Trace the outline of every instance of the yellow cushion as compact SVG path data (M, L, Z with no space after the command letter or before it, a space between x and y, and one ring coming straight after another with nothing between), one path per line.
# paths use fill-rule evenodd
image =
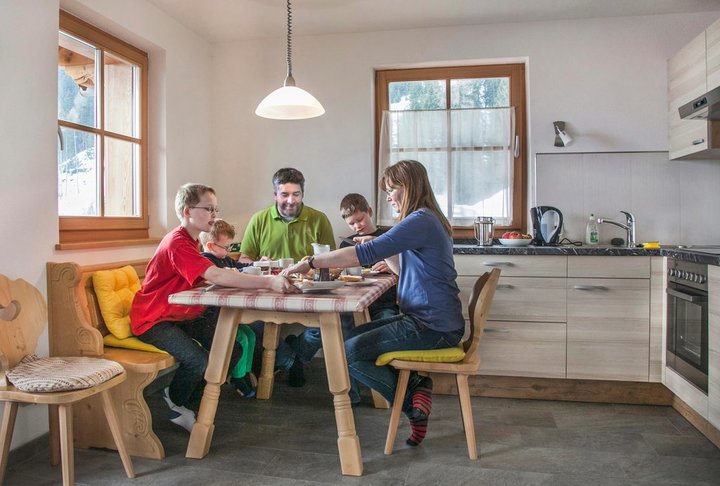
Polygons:
M119 339L111 334L104 336L103 341L106 346L129 349L167 354L170 354L165 351L158 348L150 344L144 342L135 337L130 337L123 339Z
M424 362L440 362L451 363L463 361L465 354L462 344L452 348L448 348L428 350L411 350L387 352L379 356L375 361L376 366L382 366L386 365L395 359L407 361Z
M103 319L108 330L119 339L124 339L132 336L129 316L132 303L136 292L140 290L140 283L139 278L134 268L129 265L118 269L93 272L93 284Z

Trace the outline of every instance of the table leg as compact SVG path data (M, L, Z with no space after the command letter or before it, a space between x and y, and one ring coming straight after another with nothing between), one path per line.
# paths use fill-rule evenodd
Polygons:
M200 459L208 454L214 430L214 420L217 409L220 393L220 386L226 381L232 349L235 342L237 330L237 324L240 320L242 312L238 309L222 307L219 316L209 355L208 364L205 374L206 384L201 402L197 420L192 430L185 457Z
M263 334L263 349L261 374L258 380L258 385L256 395L256 399L270 399L272 394L274 382L274 371L276 355L278 344L279 330L280 326L273 322L265 322Z
M320 325L329 389L334 397L334 404L338 437L338 447L342 474L358 476L362 475L363 469L359 437L357 435L354 422L354 417L348 393L350 386L347 364L339 314L331 313L321 313L320 318Z
M390 403L381 395L375 390L371 389L372 399L373 397L374 408L379 409L390 409ZM354 312L354 321L356 326L369 322L369 314L367 309L362 312Z

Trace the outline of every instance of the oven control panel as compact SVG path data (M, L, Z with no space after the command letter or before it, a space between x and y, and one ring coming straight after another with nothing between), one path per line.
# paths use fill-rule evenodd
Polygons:
M695 288L701 290L707 291L707 265L693 262L682 261L673 259L669 259L667 272L669 281Z

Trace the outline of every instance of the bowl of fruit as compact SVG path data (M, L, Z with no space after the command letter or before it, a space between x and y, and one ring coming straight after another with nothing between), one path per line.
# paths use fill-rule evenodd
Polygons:
M499 241L502 245L507 246L519 247L526 246L530 244L532 240L532 236L528 234L524 234L517 231L506 231L499 239Z

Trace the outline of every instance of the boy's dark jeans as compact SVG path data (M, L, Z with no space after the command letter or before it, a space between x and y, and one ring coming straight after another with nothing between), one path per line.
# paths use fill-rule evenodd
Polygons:
M141 335L137 336L141 341L151 344L171 354L179 364L169 388L170 399L178 406L184 406L195 411L198 410L205 383L203 377L208 361L208 357L217 322L211 315L205 314L197 318L184 321L166 321L158 323ZM229 368L231 371L237 363L242 353L241 349L236 342L233 347Z

